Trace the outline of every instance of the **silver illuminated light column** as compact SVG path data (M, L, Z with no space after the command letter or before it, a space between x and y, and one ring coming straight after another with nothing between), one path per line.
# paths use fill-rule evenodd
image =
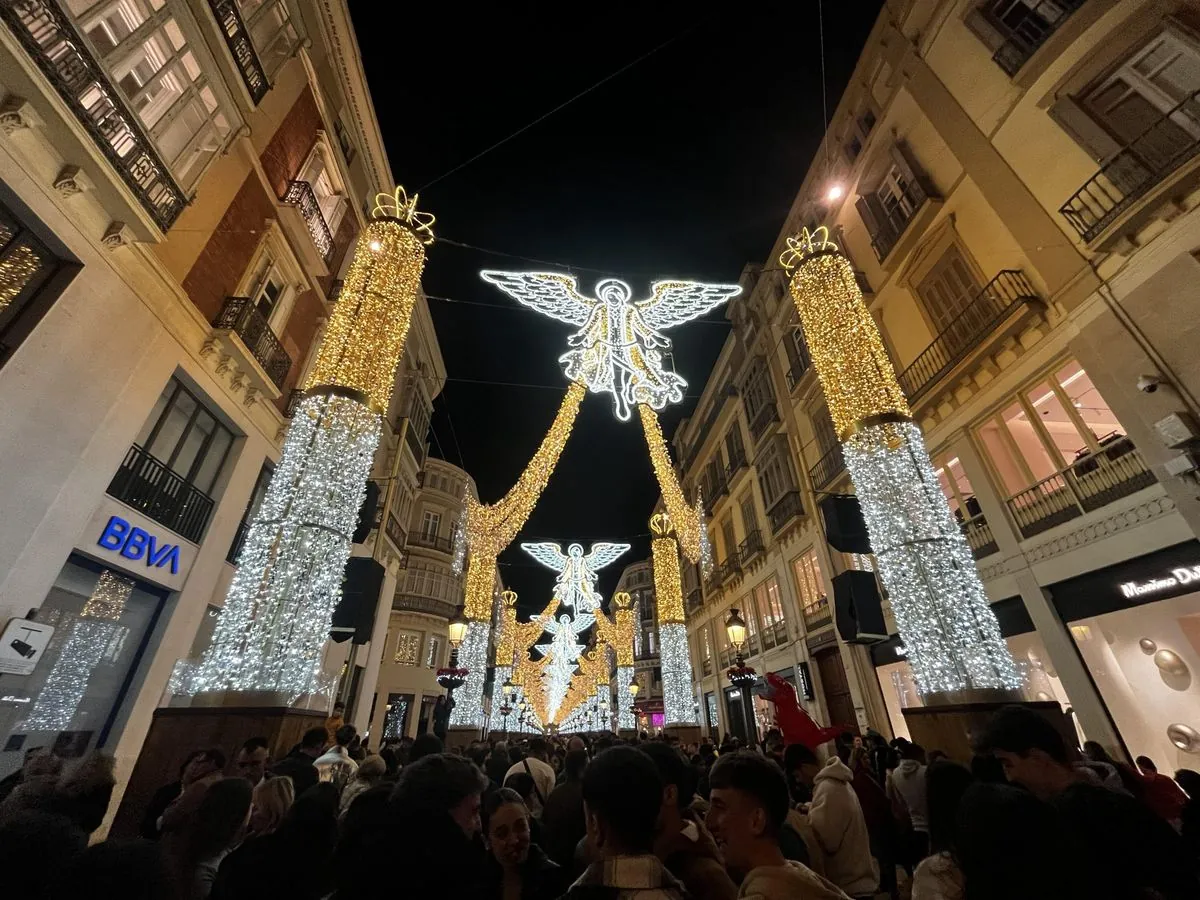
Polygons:
M942 493L919 427L915 424L876 325L862 297L851 265L823 228L791 238L780 262L791 273L790 288L830 413L841 440L845 462L862 509L876 561L921 695L961 696L964 691L1016 691L1023 683L988 601L969 548Z

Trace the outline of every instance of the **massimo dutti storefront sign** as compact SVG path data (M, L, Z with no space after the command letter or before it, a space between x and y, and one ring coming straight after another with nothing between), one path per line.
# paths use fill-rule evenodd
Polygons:
M1200 591L1200 542L1193 540L1088 573L1048 587L1056 609L1064 623Z

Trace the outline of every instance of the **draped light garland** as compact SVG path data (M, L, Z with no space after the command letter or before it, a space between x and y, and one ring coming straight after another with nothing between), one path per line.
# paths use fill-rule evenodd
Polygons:
M392 194L379 194L372 218L360 236L339 297L286 436L281 457L259 511L250 526L211 644L197 667L180 680L187 692L255 691L279 694L286 703L330 692L335 684L321 672L322 656L366 486L418 294L433 217L417 210L417 200L398 187Z
M663 688L664 718L666 725L697 725L697 717L692 694L692 671L687 639L679 562L679 549L676 542L674 525L668 513L658 513L650 518L652 557L658 619L659 643Z
M657 414L654 409L642 403L638 408L651 460L667 512L674 524L681 550L690 561L700 564L704 575L711 571L713 560L711 546L708 535L702 497L698 496L694 506L689 506L676 474Z
M1017 689L1022 682L986 596L966 540L956 524L938 482L920 429L914 422L876 324L865 304L850 264L823 227L790 239L780 262L791 273L790 290L802 324L808 348L842 444L846 465L861 505L878 568L921 694L972 689Z

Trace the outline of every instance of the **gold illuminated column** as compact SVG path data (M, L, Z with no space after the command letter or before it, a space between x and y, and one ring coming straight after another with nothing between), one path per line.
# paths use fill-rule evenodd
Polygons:
M922 695L985 689L1017 689L1022 682L980 581L970 549L953 518L934 471L919 427L914 423L877 326L865 304L850 264L822 228L791 238L780 262L791 272L790 287L811 356L843 448L845 462L859 499L879 572Z
M367 481L411 321L428 244L433 243L432 216L420 212L401 187L392 194L380 194L372 218L360 236L338 300L286 436L282 454L260 508L250 527L211 644L196 669L183 674L188 693L262 692L285 704L328 692L334 685L321 674L322 652L327 639Z
M517 594L509 589L501 592L501 599L496 630L494 635L493 680L491 711L489 730L495 731L505 729L504 717L499 711L503 701L503 685L512 680L516 632L517 628L515 604L517 600Z
M624 729L636 729L636 719L633 712L633 697L629 689L634 673L634 642L633 638L635 623L631 596L625 592L616 592L612 599L612 621L597 609L596 620L599 639L614 648L618 697L617 728Z
M652 557L658 619L659 643L664 699L664 720L666 726L696 726L697 722L692 690L692 671L688 649L679 564L679 550L676 542L674 525L669 515L659 512L650 518Z

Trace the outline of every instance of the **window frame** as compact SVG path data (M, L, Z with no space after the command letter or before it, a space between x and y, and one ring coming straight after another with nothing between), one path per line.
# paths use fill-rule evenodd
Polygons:
M314 143L299 170L295 180L306 182L309 184L331 236L335 236L349 209L348 193L344 176L324 130L318 129ZM336 198L336 202L332 204L332 213L327 212L322 195L318 190L319 179L323 175L329 179L332 190L326 197Z
M213 498L219 481L224 472L239 436L214 409L209 406L202 394L186 385L177 375L172 375L164 387L164 392L173 382L175 387L144 441L138 445L149 455L155 458L189 486ZM176 440L169 457L164 459L151 451L152 447L170 413L176 405L181 393L187 394L195 405L182 432ZM186 475L180 473L173 466L202 410L212 418L214 423L213 431L207 436L191 463ZM194 480L205 461L218 429L228 433L229 439L220 462L214 471L209 487L202 487Z
M243 0L236 0L239 14L242 18L249 39L268 79L272 79L294 54L304 39L291 16L292 11L286 0L265 0L247 17L243 12ZM285 22L272 32L272 45L279 34L290 28L294 37L288 44L287 51L280 55L277 63L270 65L264 51L255 38L255 27L270 10L276 8L283 8Z

